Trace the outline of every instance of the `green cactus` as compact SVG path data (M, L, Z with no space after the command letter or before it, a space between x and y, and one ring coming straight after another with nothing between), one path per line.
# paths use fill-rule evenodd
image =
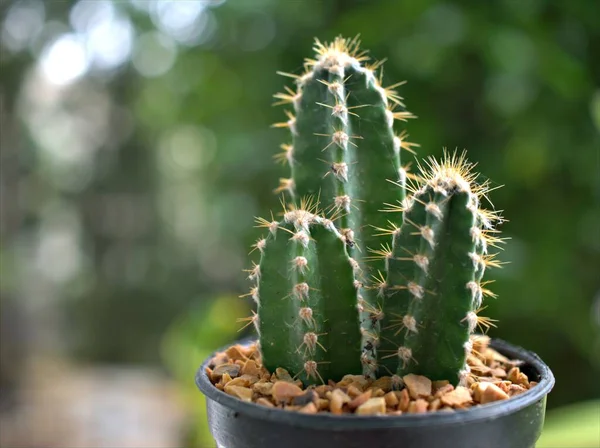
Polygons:
M430 158L427 169L421 169L422 175L421 185L410 198L403 212L403 224L394 236L393 247L387 255L388 275L383 286L386 296L385 307L386 317L382 336L391 343L392 355L380 350L383 365L389 365L389 359L397 362L399 375L416 372L435 380L447 379L455 383L467 376L466 357L471 349L470 336L478 325L494 324L489 318L477 317L485 290L480 283L486 266L498 266L493 256L487 256L487 245L500 242L491 233L491 222L497 219L495 214L480 209L480 199L488 190L487 183L479 185L475 183L476 175L472 173L472 165L466 161L464 153L460 156L446 156L441 164Z
M260 263L250 270L250 278L256 282L249 295L258 303L258 313L247 319L257 325L264 365L271 370L281 366L306 383L319 383L351 373L372 376L419 373L435 379L461 380L467 373L465 359L470 348L469 338L477 325L493 325L493 321L478 316L483 294L491 295L481 280L485 267L499 264L487 254L487 246L501 242L491 227L497 216L478 207L488 190L488 183L478 184L466 156L446 155L441 164L431 158L418 176L408 176L400 157L402 149L411 152L415 144L407 142L404 134L394 136L394 121L413 117L403 106L394 86L384 89L374 72L381 64L365 65L366 55L358 50L358 40L337 38L329 45L316 42L317 59L305 61L305 74L296 77L297 90L275 95L280 104L292 104L294 112L287 111L288 121L274 125L291 129L293 141L275 159L290 163L293 177L281 180L277 192L287 192L297 207L284 205L283 220L257 220L270 233L254 245L261 253Z
M358 323L357 290L354 274L356 262L347 255L344 237L340 234L331 221L313 213L314 209L309 205L296 209L287 209L281 222L259 220L259 224L269 228L270 232L266 239L259 241L256 246L261 252L261 263L254 268L250 275L258 280L258 290L253 293L258 304L258 325L263 362L268 369L283 367L307 383L322 382L330 378L338 379L349 373L360 374L361 336Z
M405 121L414 116L403 110L404 106L394 88L399 84L384 88L374 72L381 64L364 65L366 52L360 52L358 40L337 38L327 46L317 41L315 48L317 58L306 60L304 75L296 76L297 90L275 95L282 104L293 104L294 113L288 112L288 121L274 126L290 128L293 140L292 144L283 146L284 152L278 155L278 160L290 162L293 178L282 180L277 192L286 191L294 198L317 197L346 240L349 252L363 271L360 277L359 298L363 310L362 319L363 344L365 349L362 359L366 373L374 374L377 367L374 350L379 340L379 319L383 299L376 292L362 286L369 278L385 268L385 263L376 259L370 260L368 248L379 248L378 229L388 226L389 215L381 212L386 204L398 204L403 201L406 172L401 165L400 153L402 149L412 151L413 144L407 141L405 132L396 137L393 127L395 120Z

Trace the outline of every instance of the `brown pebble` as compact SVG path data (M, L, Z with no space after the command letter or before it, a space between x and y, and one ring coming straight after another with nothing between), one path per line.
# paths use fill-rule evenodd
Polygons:
M529 388L531 388L537 385L539 383L535 381L531 381L530 383L529 381Z
M272 395L272 393L273 383L261 380L253 385L252 387L254 391L262 395Z
M225 393L236 397L244 401L251 402L252 400L253 392L250 388L238 386L234 386L226 385L224 388Z
M433 381L432 384L433 391L436 392L443 387L449 384L449 381L447 380L439 380L437 381Z
M367 391L359 395L352 400L348 403L348 407L352 410L353 410L359 407L367 401L372 397L372 389L368 389Z
M495 368L491 370L490 374L492 377L501 378L506 378L507 374L505 370L502 368Z
M275 407L273 403L269 400L267 398L261 397L256 400L256 403L267 407Z
M408 408L408 413L423 413L427 412L428 405L429 405L427 401L421 398L414 401L411 401Z
M490 348L487 348L484 353L486 361L486 362L489 366L493 361L496 361L502 363L508 363L509 361L510 360L496 351Z
M252 385L258 381L258 379L259 378L248 375L243 375L231 380L227 383L224 383L224 384L240 386L244 387L248 387ZM225 376L224 374L223 379Z
M239 365L230 363L218 365L213 369L211 376L211 380L215 383L219 381L226 372L231 378L237 377L241 369Z
M427 397L431 395L432 389L432 384L431 380L425 377L420 375L410 374L403 376L403 380L410 394L411 398L416 399L422 397Z
M477 382L477 383L472 384L471 389L473 393L473 397L474 401L480 403L482 398L483 393L488 386L493 383L487 382Z
M394 408L398 406L399 401L398 397L395 393L391 391L384 395L384 399L386 402L386 406L389 407Z
M387 414L390 415L402 415L403 413L403 411L398 410L394 410L392 411L388 411Z
M325 398L325 396L326 392L330 392L332 389L332 387L328 385L320 385L315 388L315 390L320 398Z
M310 402L304 406L299 410L300 413L309 414L316 414L318 411L318 409L314 402Z
M354 398L362 394L364 392L360 389L359 389L353 385L349 385L347 388L346 393L352 398Z
M384 414L386 409L385 400L381 396L376 398L371 398L357 408L355 413L358 415L373 415Z
M389 376L384 376L374 381L370 386L372 388L379 388L383 390L384 394L392 390L392 378Z
M372 390L372 396L375 397L382 397L386 394L385 393L382 388L374 388L372 387L368 390Z
M466 388L462 386L458 386L455 390L441 396L441 402L445 405L453 407L462 406L468 403L472 402L472 397L470 391Z
M512 384L509 386L508 395L512 397L513 396L518 395L522 393L527 391L527 389L520 385L516 384Z
M226 352L220 352L222 353L218 353L211 359L210 364L211 368L212 367L225 364L228 363L229 359L225 353Z
M349 403L352 399L345 393L339 389L334 389L331 393L329 400L330 408L331 413L338 415L343 413L342 409L344 404Z
M429 410L431 411L435 411L439 409L442 405L441 400L442 399L436 398L430 402L429 405Z
M454 386L451 384L446 384L438 389L434 395L437 398L439 398L444 395L454 390Z
M284 380L274 383L272 388L271 393L275 401L281 403L285 403L289 402L293 398L302 395L304 392L296 385Z
M247 358L240 348L242 347L238 345L234 345L234 346L229 347L225 352L229 359L233 361L240 360L246 361Z
M223 385L225 385L231 382L232 380L231 376L230 376L226 371L221 378L220 383Z
M294 380L286 369L280 368L276 368L275 374L277 378L278 379L283 381L294 382Z
M360 386L357 388L364 389L368 385L369 381L368 379L361 375L349 375L345 375L337 384L337 387L346 387L354 383L358 383Z
M323 398L319 398L317 401L317 406L319 410L325 410L329 409L329 400Z
M400 394L399 398L399 402L398 409L405 412L409 409L408 408L410 401L410 397L407 389L404 389L398 393Z
M491 368L485 365L481 364L482 365L474 365L470 367L472 373L479 376L485 376L489 375L492 370Z
M509 395L497 386L494 384L490 383L485 389L482 393L480 403L483 404L501 400L508 399Z
M301 395L292 398L292 404L295 405L305 406L310 403L317 402L315 401L319 398L318 397L317 393L313 390L307 390Z
M507 377L507 379L513 383L514 384L518 384L527 387L529 386L529 382L528 378L524 373L520 371L519 367L514 367L509 370Z
M257 365L255 361L250 359L250 360L246 361L244 365L241 370L241 373L244 374L260 377L262 374L261 370Z

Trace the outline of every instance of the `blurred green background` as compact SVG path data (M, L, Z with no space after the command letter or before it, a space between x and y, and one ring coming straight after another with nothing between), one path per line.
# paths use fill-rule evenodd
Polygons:
M512 262L493 274L499 299L489 302L489 314L500 322L489 334L536 351L552 367L558 383L549 398L548 436L542 446L598 446L600 382L600 1L586 0L559 2L548 0L449 1L301 0L93 0L65 1L20 0L0 2L1 245L2 364L0 379L5 410L17 406L32 359L61 357L77 364L161 366L178 382L188 418L180 432L182 445L210 446L201 399L192 382L195 369L210 351L238 336L235 318L246 314L251 304L236 297L248 288L241 270L249 265L248 247L259 235L252 218L279 207L272 190L287 171L271 161L279 146L290 138L269 125L282 119L282 109L272 107L272 96L287 83L276 70L299 73L316 37L323 40L359 34L375 59L386 58L384 83L409 80L400 90L410 111L420 118L407 123L411 139L421 144L418 156L441 155L443 147L464 149L493 185L506 185L492 194L493 204L505 214L504 236L511 238L500 258ZM588 421L587 430L577 429L573 422Z

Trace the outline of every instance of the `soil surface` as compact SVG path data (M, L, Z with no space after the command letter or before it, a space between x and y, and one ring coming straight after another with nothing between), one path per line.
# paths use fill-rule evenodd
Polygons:
M373 380L360 375L346 375L338 382L330 381L326 384L304 387L301 381L294 378L284 369L279 368L273 373L269 372L261 365L260 354L256 344L246 346L235 345L215 355L205 371L216 388L244 401L256 403L265 406L311 414L323 412L336 414L379 415L398 415L404 413L447 412L506 399L525 392L537 384L520 371L521 361L508 359L490 347L488 336L476 336L472 338L473 351L467 360L471 373L465 384L455 387L447 381L433 381L423 376L410 374L403 377L395 376L386 376Z

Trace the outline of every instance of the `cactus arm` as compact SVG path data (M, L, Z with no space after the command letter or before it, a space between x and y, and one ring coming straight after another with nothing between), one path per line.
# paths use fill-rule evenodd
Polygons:
M320 68L311 73L298 89L297 98L294 104L296 116L294 125L291 129L293 137L293 149L292 176L294 184L294 197L299 198L311 196L320 198L321 206L326 209L333 207L335 198L343 188L344 177L342 172L336 173L333 168L335 163L344 163L343 150L338 144L332 142L332 136L335 130L348 132L343 119L331 113L336 104L335 94L331 92L327 84L337 82L342 86L343 81L340 77Z
M381 368L380 374L396 374L399 364L403 364L410 360L403 351L397 350L404 345L404 338L408 330L403 323L403 319L407 314L413 296L408 288L408 284L423 271L429 271L428 260L421 252L421 245L422 237L416 224L425 222L427 215L425 204L420 201L410 200L405 202L406 207L403 212L405 224L392 234L393 239L392 250L386 260L387 264L386 268L387 276L384 286L385 302L385 308L381 334L381 346L378 352L378 361ZM426 188L425 197L434 193L431 188ZM403 355L407 359L402 359Z
M286 213L286 219L277 226L277 230L267 237L262 249L258 287L258 323L264 366L273 371L278 367L283 367L307 383L321 383L330 379L339 380L344 374L360 372L360 337L352 261L347 255L342 237L331 222L306 211L291 211Z
M431 230L431 238L429 242L423 235L421 243L421 252L429 258L429 268L428 273L421 272L415 281L422 292L422 297L415 296L411 301L408 312L417 324L416 331L408 331L404 345L411 350L411 358L404 364L399 366L399 373L412 372L422 374L434 380L448 379L456 383L459 379L459 373L464 369L466 357L465 345L472 330L468 322L468 313L474 311L471 294L466 284L474 280L475 270L473 261L469 254L473 253L475 246L470 231L475 222L475 214L468 206L473 196L468 192L458 192L446 197L439 193L434 196L432 203L436 204L441 213L440 219L429 212L425 225Z

